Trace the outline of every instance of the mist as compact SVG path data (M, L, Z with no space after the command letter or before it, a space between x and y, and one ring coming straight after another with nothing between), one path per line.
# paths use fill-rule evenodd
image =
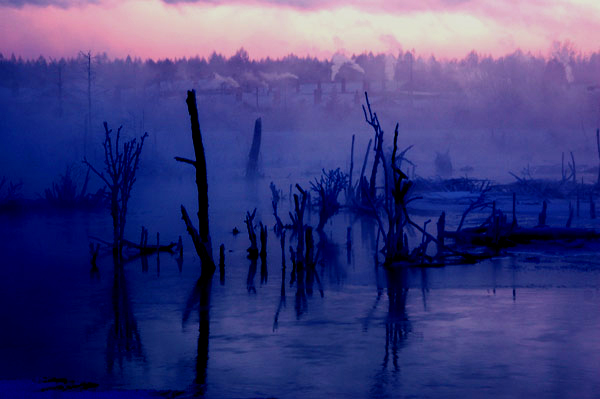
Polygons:
M230 58L214 51L210 56L172 59L111 58L105 53L81 52L70 57L26 59L0 53L0 315L7 328L0 329L0 391L44 398L47 391L83 395L217 397L378 397L419 396L444 397L567 396L592 397L598 391L597 362L600 294L598 256L600 233L596 211L600 180L600 52L580 53L571 42L555 43L546 56L518 50L500 57L471 52L462 58L438 58L411 51L350 54L340 50L328 58L291 55L281 58L254 58L242 47Z
M198 93L202 125L211 145L222 146L208 151L208 156L224 162L225 169L234 170L242 165L249 147L253 120L262 115L265 126L264 162L295 163L317 175L322 167L347 164L351 134L357 134L358 145L365 146L369 136L361 124L360 104L367 90L390 131L398 121L402 143L415 146L411 156L416 159L417 173L424 177L435 176L433 164L436 153L448 151L457 165L455 177L462 176L461 168L472 169L471 175L507 180L509 171L516 173L526 167L549 166L560 163L561 152L573 152L583 169L595 165L594 132L600 117L598 78L600 53L579 54L568 44L556 44L551 57L542 57L519 51L497 58L471 53L462 59L438 60L432 56L425 59L411 52L388 54L334 55L329 61L289 55L282 59L252 60L243 48L229 59L214 52L210 57L170 60L110 59L104 55L85 54L61 60L0 58L0 79L2 110L2 170L5 177L24 180L24 190L30 195L40 191L68 164L79 162L84 156L95 157L102 139L102 121L124 128L124 133L133 137L147 131L150 135L145 170L170 170L174 155L188 152L185 110L181 108L181 92L194 87ZM268 146L280 146L297 149L283 156ZM331 161L330 165L318 165L323 157ZM466 148L463 143L466 138L471 144Z

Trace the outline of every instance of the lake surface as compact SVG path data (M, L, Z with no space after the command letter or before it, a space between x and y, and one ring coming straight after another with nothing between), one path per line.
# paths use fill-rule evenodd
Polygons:
M97 382L101 390L116 389L174 390L211 397L482 397L595 397L600 390L600 265L595 252L550 248L531 250L471 265L440 268L386 270L374 260L376 232L373 222L342 212L325 228L325 236L314 235L323 259L317 268L324 295L315 283L312 294L290 283L291 264L288 250L283 285L281 249L273 231L269 231L267 265L253 264L245 257L249 243L243 220L246 211L258 206L257 220L273 226L268 177L249 184L235 176L209 181L211 225L215 255L221 242L226 248L224 283L220 282L218 269L213 279L208 316L208 336L199 333L199 305L191 298L201 267L180 218L179 205L186 204L193 214L196 203L193 178L187 171L182 178L155 181L143 175L134 190L126 235L136 242L143 224L149 229L151 243L159 230L161 243L184 238L183 263L167 253L134 260L116 270L109 255L98 258L98 270L92 272L88 247L91 237L110 238L111 221L107 211L96 213L59 212L50 214L37 212L0 216L0 320L0 380L33 380L50 377ZM420 224L440 213L423 211L414 217ZM273 177L287 197L290 183L280 176ZM289 198L283 199L280 215L286 223ZM351 226L352 248L347 252L346 229ZM319 217L314 211L306 222L315 226ZM241 230L240 235L232 235L233 226Z

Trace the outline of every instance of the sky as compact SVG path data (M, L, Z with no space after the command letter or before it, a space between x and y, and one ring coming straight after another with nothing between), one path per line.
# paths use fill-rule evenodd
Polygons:
M13 54L26 58L76 56L79 51L106 52L109 57L174 58L201 56L207 57L214 51L230 56L243 46L253 58L282 57L291 53L327 58L338 52L350 55L367 51L397 54L399 50L412 50L421 55L434 55L439 58L461 58L471 51L498 56L513 52L517 49L547 56L555 41L570 41L577 50L587 53L599 50L600 1L596 0L404 0L396 1L374 0L86 0L0 0L0 52L6 56Z

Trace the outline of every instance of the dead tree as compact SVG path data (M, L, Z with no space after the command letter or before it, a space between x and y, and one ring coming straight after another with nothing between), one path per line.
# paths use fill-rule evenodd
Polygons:
M351 154L350 163L350 167L348 177L348 184L346 190L346 201L348 204L350 200L354 198L353 176L354 162L354 153L355 139L355 135L352 135Z
M292 223L293 234L297 234L297 248L295 253L291 244L290 246L291 258L293 267L290 284L291 286L295 281L297 285L296 302L295 306L298 319L306 308L306 299L305 282L304 278L305 274L305 234L306 228L304 224L304 214L306 209L307 199L307 192L301 188L297 183L296 187L300 193L301 197L294 193L294 215L290 211L290 216Z
M258 172L258 162L259 158L261 141L262 129L262 125L261 118L257 118L255 122L254 132L253 139L249 155L246 171L246 177L255 177Z
M460 256L464 261L471 262L476 258L469 254L456 251L446 246L443 241L426 232L425 228L421 227L410 219L407 208L408 204L420 197L411 197L410 192L413 184L397 165L398 144L397 146L399 124L396 124L394 135L392 155L390 165L387 164L382 150L380 156L384 169L386 186L385 188L383 212L387 217L387 230L379 214L379 209L374 199L366 192L367 199L379 226L379 230L384 240L385 263L405 262L409 264L421 264L426 257L422 256L426 253L427 245L431 242L438 244L438 250L441 255L442 250L448 253L448 256ZM404 229L408 224L423 234L422 244L411 253L408 247L408 242ZM376 114L371 109L366 92L368 113L363 106L366 121L377 130L378 139L383 141L383 133ZM391 169L391 176L388 176L388 168ZM445 262L444 258L440 262ZM439 255L438 259L443 258Z
M372 111L367 93L365 91L365 96L367 107L366 109L364 105L362 107L365 119L366 122L373 127L375 136L374 137L374 145L375 157L369 182L369 194L372 199L375 198L377 169L380 161L383 157L383 132L376 113ZM367 108L368 110L368 116L367 113Z
M261 284L267 283L268 276L267 259L267 227L260 222L260 237L261 247L260 251L261 269Z
M266 260L267 254L267 238L268 234L267 231L267 227L261 223L259 224L260 228L260 244L261 242L260 257L262 261Z
M138 142L135 138L123 144L122 149L120 148L120 144L122 125L118 128L114 144L111 134L113 129L109 129L107 122L104 122L105 134L105 139L103 144L105 157L104 161L105 165L104 170L100 172L84 158L84 163L97 175L102 179L109 189L110 206L110 210L113 221L113 252L116 256L121 257L123 245L128 202L130 198L132 187L136 180L135 175L139 165L139 160L144 142L148 134L144 133Z
M342 172L338 168L335 170L331 170L327 172L323 169L322 174L319 180L315 178L315 181L310 183L313 191L319 194L317 201L319 208L319 222L316 230L321 231L328 220L333 216L338 213L340 206L338 199L339 194L348 186L348 178L346 174Z
M273 182L270 183L270 188L272 192L272 200L273 214L276 220L276 223L274 227L274 231L277 236L281 234L285 227L283 223L278 215L278 204L280 200L283 196L281 190L278 190Z
M294 201L294 213L290 212L289 213L290 218L292 223L291 222L292 235L298 235L298 245L302 244L301 248L304 248L303 244L304 224L304 214L306 209L307 201L308 196L306 191L302 189L300 185L296 184L296 187L302 196L300 197L296 194L293 195Z
M246 217L244 223L246 224L249 238L250 242L250 246L247 250L248 253L247 258L253 260L258 259L259 253L257 242L257 237L255 231L254 219L256 214L256 207L252 213L248 212L246 213Z
M407 222L405 208L408 201L408 193L413 184L408 178L396 165L396 156L398 149L397 143L398 133L398 123L395 129L391 163L392 175L389 180L392 184L391 191L388 186L388 171L383 152L381 149L376 151L376 159L381 158L384 167L386 187L384 195L385 199L384 212L387 216L387 232L377 210L375 192L371 189L367 194L367 199L375 214L378 222L379 229L385 241L384 250L386 263L407 258L409 248L405 248L404 227ZM376 113L372 111L367 92L365 94L367 108L363 107L363 111L366 121L375 131L376 141L383 142L383 132ZM390 194L392 198L388 201Z
M225 249L224 244L221 244L219 250L219 259L220 279L220 284L224 286L225 280Z
M175 157L176 161L187 163L194 166L196 171L196 182L198 194L198 217L199 227L197 231L187 213L185 206L181 205L182 217L185 223L187 230L191 237L197 253L199 255L202 265L202 274L206 273L205 277L210 280L216 268L213 258L212 249L212 245L209 231L208 202L208 191L206 162L204 149L197 110L195 90L187 91L187 97L186 101L190 118L194 151L196 160L191 160L179 157Z
M468 208L464 211L458 226L457 231L461 230L468 214L473 211L485 208L488 208L492 203L486 200L486 195L490 188L491 187L486 187L488 188L483 189L479 196L476 200L472 200ZM516 225L516 217L513 210L513 220ZM514 195L513 197L513 206L514 204Z
M196 251L200 258L202 267L200 276L196 283L192 292L188 299L183 315L183 324L188 320L192 310L198 303L199 318L198 353L196 363L196 373L195 384L199 387L201 392L205 389L206 373L209 351L208 347L210 331L210 305L212 282L212 277L216 269L213 257L211 239L209 229L208 206L208 192L207 175L205 154L199 122L195 90L187 91L186 101L190 118L193 144L196 160L191 160L179 157L174 158L178 161L194 165L196 172L196 182L198 194L198 214L199 230L195 228L184 206L181 205L182 216L195 247Z
M53 182L51 188L44 189L44 196L47 202L52 205L58 207L98 208L106 206L107 198L105 188L101 188L95 193L87 193L87 188L89 180L90 168L88 168L81 189L78 188L78 180L72 166L67 166L64 174L59 176L57 180Z
M573 181L573 182L576 186L577 182L576 171L576 167L575 160L573 152L570 152L571 160L570 164L569 162L569 167L571 170L571 174Z
M572 224L573 216L573 208L571 202L569 202L569 214L568 219L566 223L566 228L570 228Z

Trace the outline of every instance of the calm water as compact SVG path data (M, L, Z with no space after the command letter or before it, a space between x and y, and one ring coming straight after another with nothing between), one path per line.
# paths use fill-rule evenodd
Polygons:
M224 243L227 250L224 284L220 283L218 270L212 284L208 339L199 338L199 304L191 297L201 268L180 219L179 204L195 205L193 179L187 174L183 179L152 184L142 178L135 189L127 236L137 239L142 224L150 230L150 242L160 230L160 242L175 241L182 234L185 251L182 265L169 254L134 260L115 273L110 255L98 259L98 272L91 273L88 250L89 236L110 238L110 220L107 212L0 216L0 247L3 257L0 269L0 380L52 377L98 382L102 389L172 389L214 397L456 397L473 396L522 397L528 395L551 397L594 397L600 390L600 272L594 253L522 253L474 265L429 269L387 271L375 264L373 249L376 233L373 223L341 213L319 239L324 262L317 268L323 288L323 297L315 286L312 295L289 284L291 268L289 251L282 294L282 263L278 240L270 231L267 265L253 265L245 258L248 239L243 223L244 213L259 204L257 219L272 225L268 179L249 185L232 175L225 183L210 182L213 246ZM353 245L349 254L346 249L346 228L352 226ZM279 215L285 220L290 199L285 198ZM422 213L419 222L438 215ZM318 217L314 213L307 222L316 225ZM289 182L279 183L287 196ZM242 234L230 234L235 225Z

